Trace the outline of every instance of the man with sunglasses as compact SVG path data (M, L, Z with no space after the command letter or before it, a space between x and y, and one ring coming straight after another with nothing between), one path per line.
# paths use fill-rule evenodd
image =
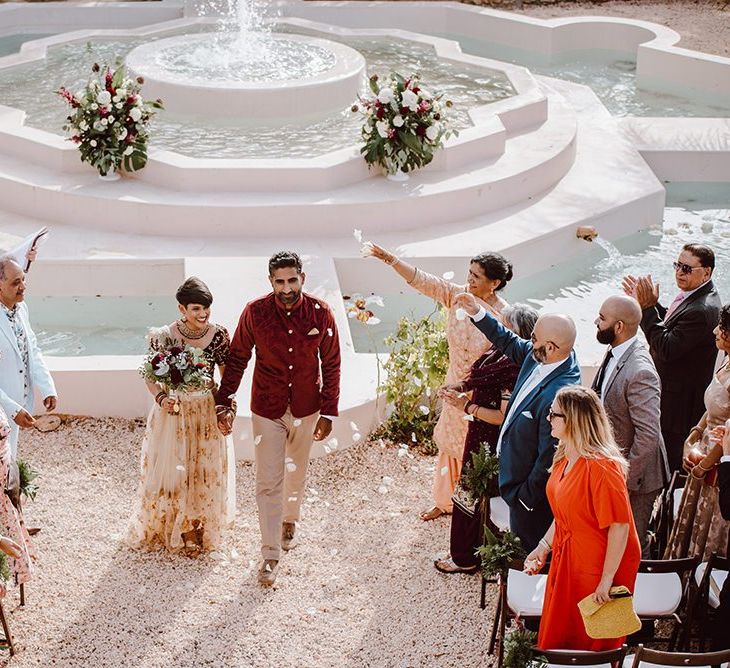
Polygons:
M556 314L546 314L539 317L533 330L531 341L520 338L477 302L471 293L460 293L453 302L471 317L474 324L495 346L521 367L501 428L496 447L499 458L499 492L510 509L510 528L519 537L524 549L529 552L534 549L549 527L553 518L545 490L557 443L551 432L548 416L553 399L561 387L580 383L580 369L573 349L576 336L575 324L569 316Z
M711 280L716 261L712 249L702 244L686 244L674 264L676 284L680 291L667 308L659 303L659 284L654 284L650 275L640 277L628 276L624 278L623 286L626 293L636 298L642 310L641 327L645 335L662 384L661 409L661 427L671 470L681 470L684 443L692 426L696 424L704 413L704 392L711 380L717 355L713 330L718 323L721 300Z

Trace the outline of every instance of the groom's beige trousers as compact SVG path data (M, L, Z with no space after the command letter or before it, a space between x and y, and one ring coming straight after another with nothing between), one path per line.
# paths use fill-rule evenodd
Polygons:
M294 522L299 519L315 425L319 416L319 412L296 420L288 407L286 412L280 419L269 419L253 414L252 421L255 448L256 478L256 498L262 542L262 555L264 559L280 559L282 522Z

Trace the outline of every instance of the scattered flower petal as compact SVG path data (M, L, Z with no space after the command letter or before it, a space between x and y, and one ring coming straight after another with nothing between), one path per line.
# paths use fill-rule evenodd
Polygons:
M430 408L424 405L420 405L419 407L419 411L424 415L428 415L430 412Z
M463 420L470 421L474 421L474 416L470 414L465 414L462 418Z
M296 471L297 467L293 462L289 462L286 464L286 468L289 473Z
M258 445L261 441L262 439L262 435L257 435L254 439L254 445Z
M297 418L298 419L293 420L293 426L296 427L300 426L302 424L302 420Z
M185 471L185 467L182 465L177 465L176 468L179 471L183 472Z
M378 317L370 316L366 322L366 324L371 325L376 325L381 323L381 321Z
M443 466L440 471L440 475L442 476L446 476L447 475L449 471L448 466Z
M358 243L362 244L362 230L356 229L353 230L353 235L355 239Z
M415 443L417 442L417 440L415 432L412 432L411 437L411 441ZM406 445L405 447L407 447Z
M357 424L353 421L350 422L350 427L352 431L356 432L359 431Z
M392 477L387 476L383 476L382 479L383 484L390 486L394 481Z
M362 439L362 435L359 433L354 433L352 437L352 438L354 442L358 442Z
M452 271L447 271L442 274L442 277L446 280L452 280L456 274Z
M387 494L389 490L388 491L388 487L384 485L380 485L377 490L379 494Z
M467 318L467 314L465 310L461 308L457 308L455 312L456 319L460 321L462 321L466 319Z
M332 449L336 449L337 448L339 443L337 438L333 437L327 441L327 443Z

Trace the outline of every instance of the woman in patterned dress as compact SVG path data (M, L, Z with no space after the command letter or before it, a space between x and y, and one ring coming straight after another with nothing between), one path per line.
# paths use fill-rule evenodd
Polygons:
M491 348L491 344L484 336L467 318L458 319L453 301L457 294L468 291L477 298L477 302L498 316L508 304L497 293L505 287L513 275L511 264L500 254L490 252L479 254L470 261L466 285L452 282L425 272L407 263L391 252L374 244L369 244L368 251L376 258L391 266L413 288L436 301L448 310L446 330L449 350L449 364L444 383L451 386L467 376L474 362ZM439 449L433 486L434 507L420 515L425 522L452 512L452 496L461 472L463 449L467 431L467 423L461 410L445 403L434 431L434 441Z
M141 455L141 475L139 484L137 508L129 526L128 539L132 546L150 549L165 548L172 552L183 551L193 554L214 549L221 544L224 530L233 520L235 509L235 463L232 438L223 436L218 429L212 387L200 391L179 392L177 396L170 396L166 388L159 384L147 382L147 388L156 401L149 415ZM150 346L154 351L166 346L165 340L202 349L212 378L215 368L222 374L230 346L229 334L224 327L209 322L212 295L206 285L194 276L185 281L176 293L181 319L150 334Z
M0 550L9 555L8 563L10 570L17 584L23 584L31 580L33 573L33 561L35 557L30 538L24 523L22 512L18 511L7 494L1 493L0 498L0 532L3 536L0 540ZM0 480L7 480L11 459L11 452L8 437L11 431L7 416L0 406ZM6 594L6 583L0 582L0 598Z
M722 452L722 445L711 438L713 429L724 424L730 417L730 339L730 303L721 308L719 322L714 331L717 349L725 355L725 363L717 370L705 392L704 398L706 411L696 426L691 429L685 444L683 466L689 473L664 559L699 555L705 562L715 551L721 556L727 555L729 522L723 519L719 507L719 491L717 483L717 469Z

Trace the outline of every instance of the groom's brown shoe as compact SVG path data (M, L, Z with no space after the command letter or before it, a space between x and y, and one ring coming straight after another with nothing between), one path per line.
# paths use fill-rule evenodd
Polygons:
M264 560L258 572L258 583L265 587L271 587L275 582L278 571L279 561L272 559L264 559Z
M284 551L288 551L296 547L297 543L295 536L296 524L293 522L283 522L281 540L281 547Z

